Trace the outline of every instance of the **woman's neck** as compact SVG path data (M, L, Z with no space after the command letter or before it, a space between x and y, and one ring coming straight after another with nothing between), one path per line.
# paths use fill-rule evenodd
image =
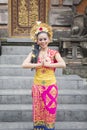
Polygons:
M48 50L48 46L47 48L43 48L39 49L43 52L46 52Z

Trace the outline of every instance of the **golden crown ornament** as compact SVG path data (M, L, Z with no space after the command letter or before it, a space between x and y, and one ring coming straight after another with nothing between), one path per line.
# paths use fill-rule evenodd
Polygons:
M47 32L49 35L50 40L52 40L53 32L52 31L52 27L45 23L41 23L41 21L37 21L35 25L31 28L30 33L30 38L34 41L36 42L37 38L37 34L40 32Z

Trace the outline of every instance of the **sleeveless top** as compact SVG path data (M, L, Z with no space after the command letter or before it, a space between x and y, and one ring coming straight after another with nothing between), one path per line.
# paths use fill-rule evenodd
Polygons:
M55 72L55 68L51 67L45 67L44 66L36 68L36 72L34 78L34 84L36 85L40 85L43 86L41 85L48 86L52 84L56 84ZM49 57L51 62L52 63L56 63L57 62L55 58L55 54L58 53L56 50L48 49L47 53L47 57ZM40 57L38 57L38 63L42 62L41 61Z

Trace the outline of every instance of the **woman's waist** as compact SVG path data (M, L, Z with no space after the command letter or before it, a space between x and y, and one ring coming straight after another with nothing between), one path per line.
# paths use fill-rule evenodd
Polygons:
M55 79L55 73L52 71L43 72L43 73L39 71L35 73L34 79L44 80L42 79L47 80Z
M41 77L45 78L43 77L47 77L51 76L51 77L55 76L54 70L44 69L45 68L36 70L35 76Z
M34 80L34 84L43 85L49 85L55 83L56 83L56 79L55 76L49 77L51 76L45 77L40 78L42 77L36 77L35 75Z

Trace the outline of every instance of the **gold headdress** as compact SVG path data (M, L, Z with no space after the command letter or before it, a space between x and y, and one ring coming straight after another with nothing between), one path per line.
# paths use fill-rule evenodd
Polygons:
M48 33L49 35L50 40L52 40L53 33L52 32L52 27L46 24L47 23L42 23L39 21L36 22L36 23L32 28L30 32L30 38L35 41L36 41L37 37L36 36L38 33L43 31Z

